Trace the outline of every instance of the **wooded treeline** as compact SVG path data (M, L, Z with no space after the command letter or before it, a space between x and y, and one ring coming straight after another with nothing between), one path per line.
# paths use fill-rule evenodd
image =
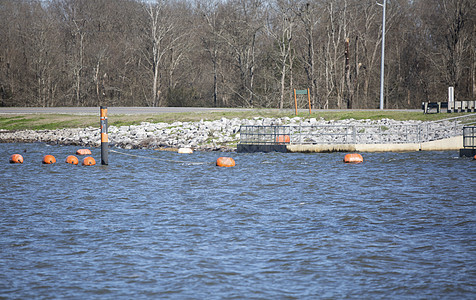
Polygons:
M383 9L373 0L192 0L0 0L0 106L210 106L287 108L293 105L293 88L311 90L313 108L379 108L380 67ZM454 86L457 100L473 100L476 96L476 0L387 0L385 46L385 108L417 108L424 101L446 101L448 86Z

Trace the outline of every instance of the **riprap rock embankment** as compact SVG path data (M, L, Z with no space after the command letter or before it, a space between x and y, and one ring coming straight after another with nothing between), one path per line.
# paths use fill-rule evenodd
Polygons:
M426 125L421 121L397 121L389 119L375 120L357 120L353 119L334 121L319 120L315 118L303 119L298 117L292 118L265 118L258 117L251 119L241 119L235 118L231 119L223 118L219 120L211 121L160 123L150 123L144 122L139 125L123 126L109 126L108 130L110 146L127 149L139 148L152 149L160 149L188 147L201 151L234 151L240 138L240 125L302 125L327 126L331 125L342 126L375 125L385 127L389 134L393 134L393 140L398 141L402 133L398 129L393 132L393 128L401 128L401 125ZM99 128L88 127L90 128L80 128L49 130L0 131L0 142L42 142L50 144L75 145L89 147L100 147L100 132ZM439 123L427 122L433 128L432 132L445 132L445 122ZM445 138L445 135L437 138ZM371 143L374 141L366 141Z

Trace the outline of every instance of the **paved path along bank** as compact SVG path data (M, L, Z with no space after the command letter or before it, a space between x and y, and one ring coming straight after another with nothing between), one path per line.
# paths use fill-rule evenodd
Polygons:
M404 141L404 136L399 128L403 125L424 125L431 128L431 132L439 132L433 139L443 139L453 136L446 129L449 124L443 122L399 121L384 119L375 121L367 120L353 120L327 121L322 118L318 120L314 118L306 119L297 117L293 118L267 118L258 117L251 119L230 119L224 118L214 121L183 122L165 123L149 123L145 122L140 125L122 126L118 127L114 126L109 126L109 139L111 147L130 149L136 148L151 149L170 149L188 147L201 151L235 151L240 138L240 125L257 125L266 126L271 125L334 126L354 126L363 124L388 128L387 134L392 135L391 140L397 143ZM100 147L100 132L99 128L84 128L49 130L0 131L0 142L44 142L50 144L73 145L88 147ZM376 141L370 137L362 144L372 144Z
M187 113L191 112L195 113L206 112L227 112L252 111L256 109L240 108L217 108L195 107L108 107L108 115L126 115L149 114L178 113ZM88 115L95 115L99 116L100 111L99 107L0 107L0 114L65 114ZM347 111L344 109L336 109L318 110L316 109L312 112L325 111L327 112L332 111ZM286 109L282 110L276 109L264 109L262 110L277 111L288 111L294 113L294 109ZM388 110L391 111L422 111L419 109L413 109L411 110ZM307 112L307 109L300 109L299 112ZM362 111L371 111L371 109L366 109ZM359 111L357 108L352 111Z
M253 110L251 109L229 108L218 108L184 107L108 107L108 115L126 115L149 114L178 113L185 113L192 112L196 113L205 112L220 112ZM17 114L21 115L26 114L62 114L85 115L95 115L99 116L100 111L99 107L0 107L0 114Z

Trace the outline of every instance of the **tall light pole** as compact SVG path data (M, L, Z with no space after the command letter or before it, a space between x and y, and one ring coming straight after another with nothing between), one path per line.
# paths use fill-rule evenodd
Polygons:
M383 4L377 3L379 5L383 7L382 29L382 36L381 57L381 74L380 93L380 109L383 110L384 108L384 64L385 44L385 29L386 9L386 0L383 0Z

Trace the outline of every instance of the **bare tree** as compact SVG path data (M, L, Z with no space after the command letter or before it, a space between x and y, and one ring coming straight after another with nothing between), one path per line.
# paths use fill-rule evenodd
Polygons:
M152 92L149 98L146 94L147 103L151 106L161 106L160 97L161 92L160 87L160 77L159 79L161 65L163 57L168 48L164 45L166 37L171 33L173 26L171 21L168 17L168 13L166 10L166 0L157 0L154 2L150 1L149 3L144 5L148 18L149 26L149 31L147 38L151 45L149 51L144 53L145 58L152 75L151 79L152 85Z
M257 47L257 41L264 26L263 19L263 6L261 0L236 0L226 4L226 9L229 15L223 19L223 31L219 32L219 38L223 41L231 55L230 61L237 70L240 78L240 86L235 86L235 80L228 81L226 85L241 101L244 106L251 107L255 106L254 99L256 97L254 84L255 84L256 55Z
M302 36L304 46L300 52L300 57L306 73L307 81L311 91L313 106L317 105L318 108L325 107L329 104L327 103L322 104L320 98L318 98L318 87L319 89L317 70L317 63L316 58L318 55L316 48L316 32L321 21L322 13L321 3L313 3L308 2L300 4L297 14L301 22L303 31Z
M220 58L219 57L219 52L221 37L223 34L223 27L220 21L219 12L220 14L219 5L217 2L212 1L202 6L201 13L205 20L202 32L201 41L205 51L212 65L213 87L213 104L216 108L218 105L218 97L219 89L218 82Z
M295 25L295 20L297 16L294 8L296 5L295 1L281 0L277 0L272 3L267 26L267 32L274 40L278 47L279 58L277 62L280 72L280 97L279 106L280 110L284 107L284 103L286 86L286 73L287 69L292 70L292 60L291 53L292 45L291 43L293 35L293 28ZM288 88L292 88L291 84Z
M454 86L456 91L456 95L462 96L458 88L463 85L462 78L463 70L466 66L465 62L469 62L467 57L470 57L470 44L472 40L471 35L473 32L473 26L470 25L470 22L474 22L475 15L470 12L474 12L475 2L470 0L440 0L438 6L441 10L441 14L446 17L442 19L446 21L447 29L444 35L446 44L446 48L444 52L444 60L446 64L446 81L450 86Z
M378 108L379 62L382 37L381 8L372 0L271 0L94 0L0 0L0 106L29 105L41 106L64 105L144 105L149 106L182 105L242 106L251 107L286 107L291 88L310 88L314 108ZM474 99L476 92L476 0L387 0L387 36L385 82L386 108L417 107L422 100L444 99L448 85L455 86L457 99Z

